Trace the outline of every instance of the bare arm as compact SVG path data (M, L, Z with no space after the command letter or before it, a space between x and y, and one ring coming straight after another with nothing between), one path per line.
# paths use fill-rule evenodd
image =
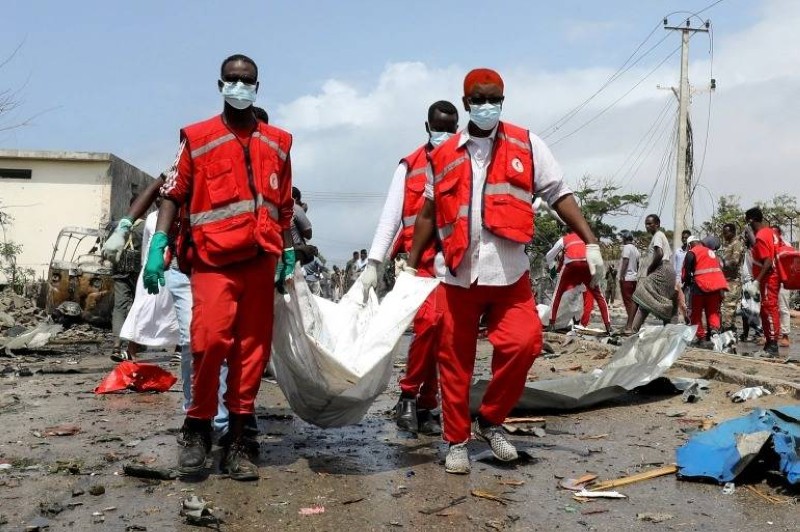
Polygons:
M302 237L306 240L311 240L312 238L312 230L310 227L309 229L303 230L301 233Z
M767 276L774 267L773 260L771 259L766 259L763 263L763 265L759 274L756 279L759 284L762 282L763 278Z
M663 250L659 247L653 247L653 258L647 272L648 276L651 273L661 265L663 258Z
M407 263L409 267L416 268L418 264L422 252L434 236L435 223L434 218L434 202L430 199L426 199L416 219L412 247Z
M156 232L160 231L168 234L177 215L179 208L178 204L174 201L168 198L163 198L158 212L158 216L156 226Z
M563 221L587 244L598 244L598 240L593 233L585 219L573 195L567 194L558 199L552 206L552 207L558 214Z
M619 275L620 275L620 281L624 281L628 268L629 262L629 258L626 257L622 259L622 263L621 263Z
M139 219L145 214L158 196L161 188L165 182L164 176L162 173L158 178L154 179L148 186L135 200L131 205L126 215L127 218L132 221Z

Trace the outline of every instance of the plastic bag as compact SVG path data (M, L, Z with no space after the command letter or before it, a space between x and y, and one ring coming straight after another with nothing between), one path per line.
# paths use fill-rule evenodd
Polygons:
M293 283L284 297L276 296L272 356L276 379L293 411L304 421L326 428L358 423L366 413L375 398L386 389L392 370L392 361L401 337L413 319L418 309L438 283L435 279L415 277L402 272L393 288L379 306L376 294L371 289L369 301L364 305L361 281L357 280L338 304L312 295L304 279L302 269L296 269Z
M137 392L147 392L151 391L164 392L170 389L178 379L170 373L156 365L127 361L123 361L116 366L103 380L94 391L97 394L111 393L130 389Z
M578 324L583 312L583 293L587 290L582 284L572 289L565 291L560 301L557 318L555 324L556 329L561 329L568 328L573 322ZM551 309L551 305L537 304L537 311L543 324L548 324L550 319Z

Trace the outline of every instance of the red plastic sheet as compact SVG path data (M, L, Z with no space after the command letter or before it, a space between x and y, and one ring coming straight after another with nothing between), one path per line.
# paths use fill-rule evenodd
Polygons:
M169 390L177 380L175 376L156 365L127 361L123 361L116 366L103 380L94 392L98 394L112 393L127 390L132 390L138 392L148 392L152 391L161 392Z

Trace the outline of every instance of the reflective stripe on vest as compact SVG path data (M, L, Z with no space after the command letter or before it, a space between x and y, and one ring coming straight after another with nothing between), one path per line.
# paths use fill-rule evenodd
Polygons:
M403 226L407 228L412 226L416 223L417 215L413 215L411 216L403 217L402 222Z
M236 136L232 133L228 133L201 146L192 150L190 154L193 159L227 142L235 140Z
M522 201L530 203L532 200L532 194L526 190L507 183L495 183L493 184L486 184L484 192L484 196L495 195L510 195Z
M434 183L438 183L442 179L449 173L463 163L469 161L469 155L462 155L462 156L454 160L445 166L445 168L438 174L434 176Z
M526 143L516 138L506 136L504 133L498 133L497 136L498 139L501 139L516 145L526 151L530 152L530 146Z
M276 206L259 195L256 201L252 200L245 200L234 203L218 208L190 215L190 225L194 227L231 218L242 214L251 212L256 208L266 208L270 217L277 221L279 218L279 211Z
M449 237L452 233L455 222L452 223L443 225L439 229L440 238L445 239ZM469 216L469 205L462 205L459 209L458 214L458 218L465 218Z
M413 170L406 175L406 179L409 179L418 176L418 175L426 173L427 168L428 167L424 166Z
M276 152L282 161L286 160L287 156L286 152L282 150L278 144L274 141L263 135L257 130L253 135L253 137L265 143Z
M696 270L694 271L694 275L700 275L719 272L723 271L719 268L706 268L704 269Z

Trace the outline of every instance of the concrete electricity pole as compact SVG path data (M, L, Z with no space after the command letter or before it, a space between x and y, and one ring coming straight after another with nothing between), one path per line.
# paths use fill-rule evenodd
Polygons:
M690 93L688 77L688 56L690 35L697 32L709 32L710 21L706 21L702 27L691 27L691 21L687 19L683 27L676 27L668 26L668 21L664 18L664 27L668 30L680 31L682 35L680 82L678 93L679 105L678 128L678 141L676 179L675 217L673 241L673 250L681 247L681 233L684 229L693 227L691 203L691 176L687 172L688 117L690 101Z

